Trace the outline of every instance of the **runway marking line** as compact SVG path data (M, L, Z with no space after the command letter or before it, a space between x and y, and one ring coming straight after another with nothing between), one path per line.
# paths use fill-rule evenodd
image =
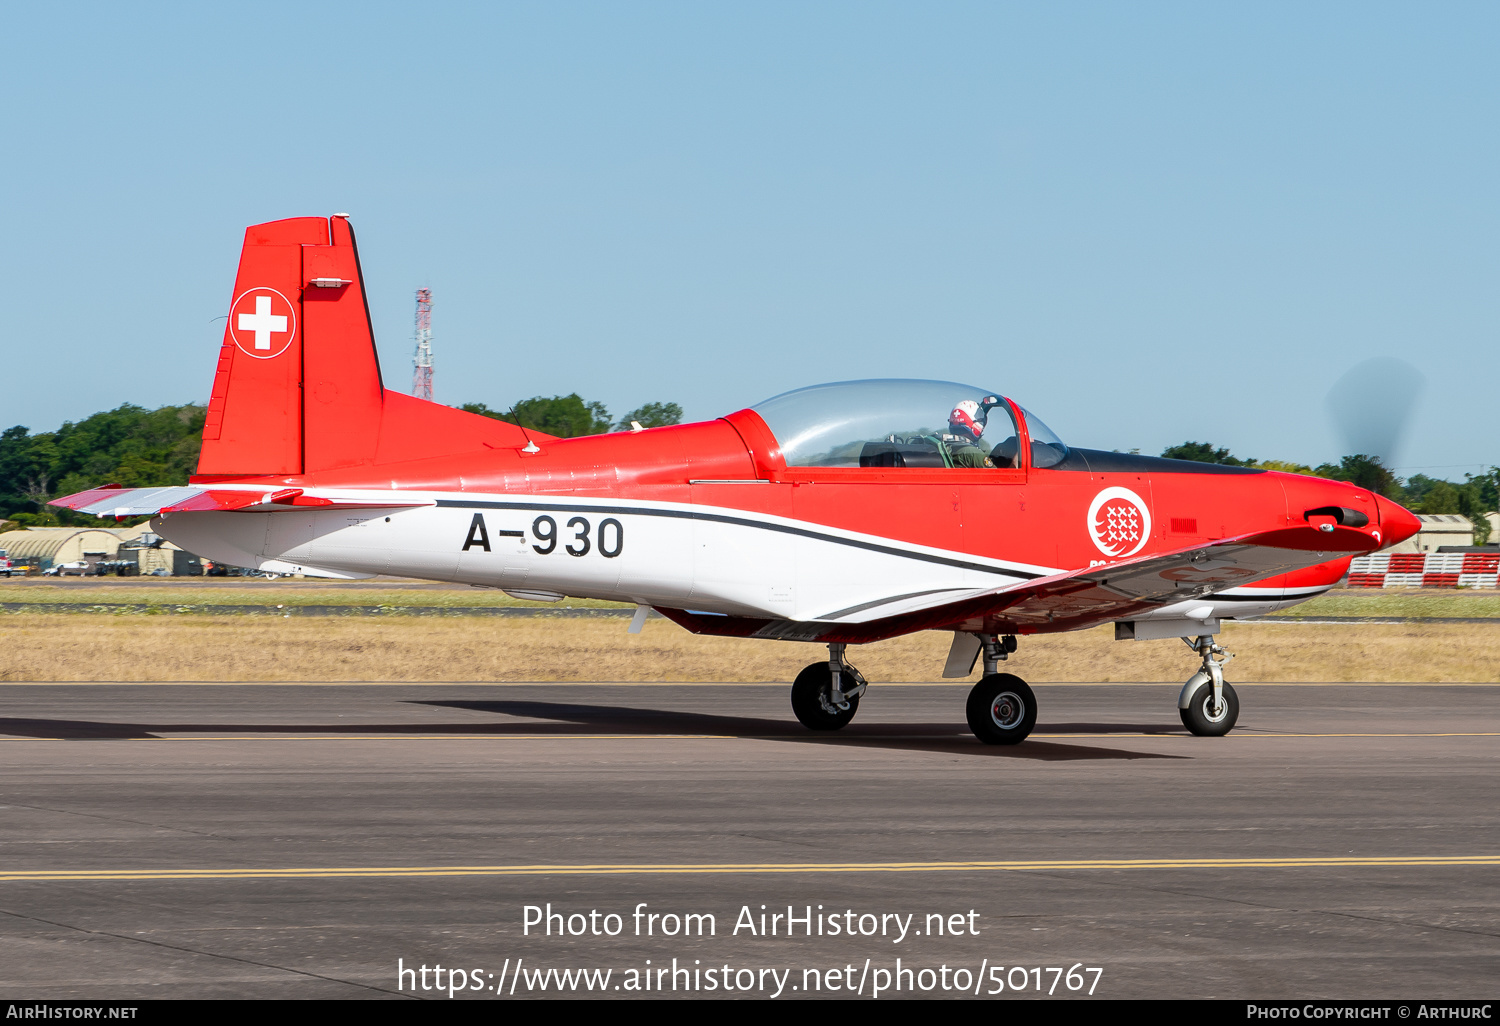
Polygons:
M787 687L785 681L483 681L231 681L209 680L167 681L10 681L0 682L0 689L8 687L76 687L99 686L189 687L198 686L225 687L371 687L394 688L476 687L509 688L639 687L703 688L754 687ZM1500 687L1500 681L1431 681L1409 682L1373 681L1233 681L1237 687ZM1119 681L1099 682L1030 680L1030 685L1045 687L1166 687L1181 690L1181 683L1166 681ZM877 681L877 687L921 687L944 688L973 687L973 681Z
M0 871L0 882L203 880L448 877L473 876L626 875L711 875L1029 871L1097 871L1223 869L1368 868L1500 866L1500 855L1427 856L1176 859L990 861L843 863L652 864L579 864L414 867L366 867L116 870L74 870Z
M593 733L555 734L460 734L268 735L133 737L54 737L0 736L0 744L11 742L66 742L89 741L144 742L263 742L450 741L611 741L634 740L672 741L705 740L781 740L789 738L829 744L858 744L879 741L938 741L970 738L967 732L956 731L951 734L904 734L819 737L803 733L743 735L679 734L607 734ZM1229 739L1432 738L1500 737L1500 732L1354 733L1264 733L1247 731L1229 735ZM1137 732L1099 733L1032 733L1031 738L1055 741L1129 738L1186 740L1192 736L1183 732L1165 730L1159 733Z
M650 735L646 734L441 734L435 735L369 734L361 735L196 736L174 737L107 737L85 738L41 737L0 737L0 743L12 741L76 741L80 740L148 742L261 741L510 741L560 740L731 740L742 739L739 735L675 734Z

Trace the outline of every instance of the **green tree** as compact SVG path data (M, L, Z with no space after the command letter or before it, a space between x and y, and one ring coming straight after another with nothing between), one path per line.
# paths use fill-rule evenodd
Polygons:
M1415 510L1424 503L1429 494L1439 484L1448 484L1450 483L1420 473L1413 475L1403 483L1403 504L1409 508Z
M615 429L621 431L630 429L633 421L645 428L650 428L680 424L683 410L675 403L650 402L624 415Z
M0 510L10 519L33 524L81 523L93 520L45 506L48 499L110 482L135 487L184 484L197 465L206 407L194 404L149 410L127 403L115 409L98 413L76 423L68 422L56 431L32 435L27 427L16 426L0 434Z
M1413 507L1414 511L1426 514L1460 514L1460 491L1447 481L1436 481L1426 492L1420 502Z
M1488 473L1478 476L1465 474L1466 482L1475 488L1480 506L1485 512L1493 512L1500 508L1500 467L1492 466Z
M1243 460L1233 457L1227 448L1215 449L1211 443L1188 441L1165 449L1161 455L1165 458L1234 466L1254 466L1255 460Z
M605 406L597 401L585 402L576 392L565 396L542 397L538 396L519 401L512 410L502 411L492 410L484 403L468 403L460 407L466 411L512 423L519 423L522 427L558 437L574 437L607 433L612 429L613 422Z
M1316 476L1349 482L1400 502L1404 496L1400 483L1393 473L1385 466L1379 457L1362 454L1343 456L1338 465L1323 464L1313 470Z
M1309 466L1288 461L1276 460L1260 460L1254 462L1254 466L1259 469L1306 475L1313 475L1313 469Z
M519 422L524 428L561 437L574 437L628 430L633 420L645 427L656 427L680 423L683 411L677 403L648 402L626 415L615 425L605 406L598 401L584 401L576 392L565 396L535 397L518 402L513 411L492 409L485 403L465 403L461 408L465 411L513 423Z

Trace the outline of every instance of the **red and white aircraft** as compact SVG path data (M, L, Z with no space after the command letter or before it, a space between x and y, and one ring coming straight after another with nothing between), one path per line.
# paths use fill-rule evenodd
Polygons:
M1223 735L1235 725L1239 701L1220 669L1230 655L1214 642L1221 620L1282 609L1322 593L1342 578L1351 557L1399 542L1418 531L1418 521L1402 507L1355 485L1303 476L1072 448L1016 403L984 388L937 381L865 380L802 388L709 422L562 439L385 389L377 361L353 233L344 215L275 221L248 228L208 411L198 472L189 486L143 489L106 486L55 500L54 504L103 516L155 515L154 531L216 562L344 579L384 574L491 586L530 598L584 597L637 603L636 632L651 608L695 633L826 643L830 658L807 667L792 686L793 711L811 729L837 729L851 720L868 682L846 659L846 647L922 630L954 632L944 677L967 677L982 654L984 673L966 703L969 726L987 744L1019 743L1036 724L1037 700L1021 678L998 671L1018 638L1115 624L1117 639L1185 638L1202 660L1178 699L1181 719L1195 735Z

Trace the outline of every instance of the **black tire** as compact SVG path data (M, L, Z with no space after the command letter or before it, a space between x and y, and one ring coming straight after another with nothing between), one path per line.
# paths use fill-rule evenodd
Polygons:
M810 665L798 674L791 687L791 702L794 713L800 722L809 729L828 731L841 729L851 721L857 711L859 697L847 698L847 709L830 713L824 706L821 700L831 692L832 674L827 662L818 662ZM841 679L846 685L852 679L842 674Z
M1188 708L1179 710L1182 723L1194 736L1215 737L1223 736L1230 732L1236 724L1240 707L1236 692L1227 681L1222 688L1224 708L1217 719L1211 716L1209 707L1212 701L1212 685L1206 682L1193 693Z
M984 676L970 692L966 707L967 720L971 730L979 740L987 744L1004 745L1016 744L1026 739L1034 728L1037 716L1037 704L1034 694L1024 680L1012 674L1003 673Z

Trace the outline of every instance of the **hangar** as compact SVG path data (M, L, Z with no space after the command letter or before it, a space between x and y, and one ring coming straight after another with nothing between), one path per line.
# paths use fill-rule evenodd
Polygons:
M53 527L49 528L32 528L0 534L0 547L6 550L11 560L44 567L78 561L94 563L115 558L124 539L120 536L130 530L120 531L90 527Z
M40 569L67 563L85 562L91 564L121 561L135 564L135 569L126 568L127 572L147 574L163 571L171 575L195 575L204 573L201 560L152 532L148 523L130 527L107 528L97 527L54 527L32 528L0 534L0 547L12 562Z

